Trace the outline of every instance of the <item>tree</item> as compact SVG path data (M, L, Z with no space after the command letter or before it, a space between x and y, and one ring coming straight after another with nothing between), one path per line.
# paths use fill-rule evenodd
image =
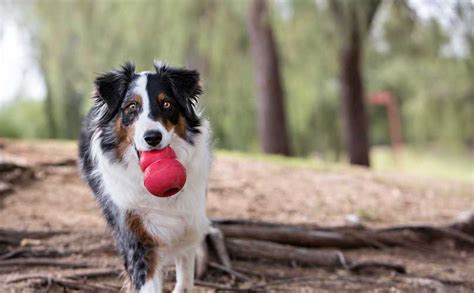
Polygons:
M258 115L257 120L259 137L260 137L263 150L266 153L274 153L278 154L289 155L290 151L284 106L284 96L281 79L277 48L270 23L268 9L265 0L254 0L250 5L247 22L247 26L250 39L250 44L251 54L253 58L255 78L257 87L257 109Z
M339 1L330 1L337 26L341 28L342 42L339 53L340 63L339 65L342 105L343 129L346 146L351 164L369 166L369 142L368 125L365 101L362 66L363 44L364 38L371 25L374 16L381 2L380 0L352 1Z

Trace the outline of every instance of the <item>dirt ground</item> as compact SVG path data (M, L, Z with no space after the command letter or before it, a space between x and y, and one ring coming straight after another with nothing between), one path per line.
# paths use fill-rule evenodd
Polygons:
M287 223L315 223L322 226L343 225L346 215L355 214L368 226L377 227L400 224L445 224L464 211L474 211L474 183L414 177L398 174L379 173L357 168L343 168L333 171L319 171L306 168L291 167L252 159L216 156L209 185L208 212L211 217L240 218ZM445 291L474 292L474 251L456 247L448 243L439 244L414 250L405 248L361 249L345 251L348 256L361 259L384 260L404 265L408 271L407 275L381 271L355 275L344 270L303 267L294 264L274 263L262 261L233 261L234 269L252 273L252 284L234 283L235 287L251 288L255 291L341 292L356 291L391 292L441 292ZM15 186L15 192L5 196L0 196L0 228L20 230L68 230L67 234L21 243L27 246L41 245L58 249L90 247L91 245L112 246L113 242L93 196L80 178L74 166L41 167L35 179ZM12 158L33 166L74 158L76 153L75 145L69 142L45 141L17 141L0 139L0 159ZM20 275L42 272L66 272L73 269L59 269L53 266L0 266L0 292L46 292L46 287L32 286L32 280L9 282ZM121 268L121 261L115 254L98 250L66 256L60 259L84 261L100 267ZM229 284L232 280L221 272L211 270L204 281L216 284ZM119 287L121 281L116 278L105 277L93 280ZM0 254L15 248L0 244ZM53 292L64 290L59 286L53 285L48 288ZM197 286L197 291L214 291L203 286ZM167 285L168 290L172 288L171 280Z

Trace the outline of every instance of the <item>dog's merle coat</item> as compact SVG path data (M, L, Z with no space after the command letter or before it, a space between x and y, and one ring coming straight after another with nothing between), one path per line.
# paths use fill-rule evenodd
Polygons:
M194 256L193 250L202 238L208 226L208 221L205 212L205 196L210 158L209 142L210 134L208 123L196 113L196 101L201 92L198 72L190 70L173 68L160 64L155 64L156 72L135 73L135 68L130 62L117 69L98 76L95 82L94 104L84 120L80 134L79 155L82 174L95 195L111 228L134 290L150 292L161 289L161 280L158 272L162 267L158 260L166 259L168 255L180 260L180 266L189 271L192 266L189 259ZM169 199L154 198L143 187L141 171L138 166L139 152L164 147L171 145L186 168L188 176L187 182L182 191ZM178 272L178 282L175 291L188 290L193 286L189 282L189 272ZM159 132L161 143L152 146L143 141L143 136L151 131Z

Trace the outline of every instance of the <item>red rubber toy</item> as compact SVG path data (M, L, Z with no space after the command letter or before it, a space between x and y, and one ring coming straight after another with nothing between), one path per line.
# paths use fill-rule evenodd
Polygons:
M174 195L182 189L186 181L186 171L183 165L176 159L176 155L173 149L169 146L163 149L143 152L140 152L140 165L141 169L144 173L144 185L150 193L158 197L168 197Z

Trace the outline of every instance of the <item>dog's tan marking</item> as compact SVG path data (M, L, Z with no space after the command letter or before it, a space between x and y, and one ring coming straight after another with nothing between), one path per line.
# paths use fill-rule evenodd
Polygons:
M186 129L187 127L185 118L181 115L180 116L178 122L175 127L175 131L177 135L184 139L185 139L186 135Z
M166 99L166 95L164 93L160 93L158 96L158 101L161 105L161 101L162 102Z
M159 246L159 240L151 236L146 230L141 217L137 214L131 211L127 211L126 220L128 227L143 244L147 246L152 247L145 256L147 263L147 279L153 278L156 268L158 264L158 256L156 252L155 247Z
M124 154L128 147L132 144L133 134L133 129L124 127L122 123L122 119L120 116L116 121L115 127L115 131L117 136L118 142L116 150L116 154L119 159L122 160Z
M170 132L171 131L174 129L175 133L179 136L184 139L186 134L186 121L184 117L180 114L178 122L176 125L171 122L168 120L160 118L158 121Z
M186 121L184 117L180 114L180 116L177 124L175 125L169 121L165 119L159 119L159 122L168 130L166 131L171 131L174 129L175 133L179 136L184 139L186 134ZM158 99L158 103L161 104L165 101L167 97L164 93L160 93L157 98Z
M141 105L142 103L142 97L139 95L135 95L133 99L138 105Z

